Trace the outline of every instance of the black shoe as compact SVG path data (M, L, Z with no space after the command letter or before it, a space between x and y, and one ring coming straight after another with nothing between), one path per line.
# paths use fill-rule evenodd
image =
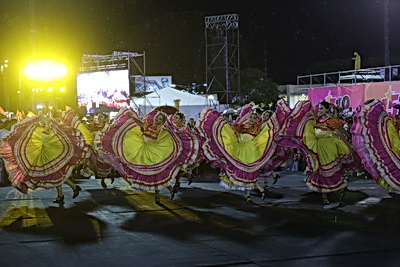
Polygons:
M174 200L173 199L175 195L175 193L179 192L178 191L176 187L175 186L172 188L168 188L170 192L170 200Z
M103 178L101 181L101 185L103 188L107 188L107 186Z
M266 197L266 190L264 189L261 193L261 198L263 201Z
M281 175L277 174L273 177L274 181L273 179L273 184L277 184L276 183L280 177L280 176Z
M252 201L251 196L246 196L246 201L247 203L251 203Z
M72 198L75 199L79 194L81 190L82 190L80 186L76 185L75 189L73 191L74 193Z
M173 199L175 195L175 190L172 190L170 193L170 200L174 200Z
M53 203L57 203L62 204L64 203L64 196L60 197L57 197L53 202Z

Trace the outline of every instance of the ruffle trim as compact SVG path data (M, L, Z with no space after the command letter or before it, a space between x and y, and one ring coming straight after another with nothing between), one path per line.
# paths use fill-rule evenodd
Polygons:
M381 101L375 100L361 110L357 112L354 118L354 124L352 128L354 146L364 165L367 171L369 171L373 178L378 182L380 178L383 178L389 186L398 191L400 190L400 158L392 149L388 128L388 123L391 119L388 115Z

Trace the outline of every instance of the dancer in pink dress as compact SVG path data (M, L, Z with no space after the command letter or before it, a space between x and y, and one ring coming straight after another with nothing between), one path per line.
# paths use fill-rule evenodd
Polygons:
M357 112L354 117L354 123L351 130L352 134L354 148L360 157L365 168L372 176L376 183L392 191L400 192L400 140L399 133L394 124L393 119L386 111L385 107L380 100L371 100L366 102L365 107Z
M246 190L246 201L251 203L250 190L256 187L261 193L261 198L265 199L265 189L258 184L258 179L261 169L267 166L274 156L279 148L274 141L274 136L278 130L277 120L271 120L271 124L265 125L261 130L261 124L257 114L252 112L253 104L248 104L243 108L241 113L232 126L226 118L219 114L219 112L211 108L206 108L202 111L200 119L197 121L196 126L200 134L204 138L204 142L202 146L205 158L209 161L214 168L220 168L221 172L220 176L222 185L227 188L231 189ZM289 110L287 110L283 100L278 102L278 107L275 116L284 118Z
M317 114L309 101L298 102L286 121L277 138L279 144L297 148L300 150L307 163L306 175L307 175L306 183L311 190L322 193L323 201L324 204L329 204L328 193L339 191L343 192L347 184L346 175L346 171L356 167L355 154L343 128L343 121L335 117L332 113L332 105L324 101L319 104Z
M53 202L62 204L64 201L64 196L60 186L64 183L68 184L73 190L73 198L77 197L82 189L71 180L69 178L74 167L82 161L87 155L84 149L85 145L83 136L77 131L70 127L63 127L48 114L44 115L35 116L25 119L13 126L11 132L4 138L0 149L2 158L4 159L11 183L14 187L23 193L27 193L29 189L34 190L40 188L50 189L56 187L59 196Z
M106 125L102 131L100 131L95 140L95 146L103 160L114 167L134 188L142 190L155 190L155 202L159 204L159 191L163 188L168 188L172 199L174 192L171 183L181 169L193 165L197 156L198 141L190 135L184 132L177 132L173 130L171 125L166 122L167 117L165 113L155 110L150 113L142 121L138 116L131 108L125 108L120 111L111 124Z

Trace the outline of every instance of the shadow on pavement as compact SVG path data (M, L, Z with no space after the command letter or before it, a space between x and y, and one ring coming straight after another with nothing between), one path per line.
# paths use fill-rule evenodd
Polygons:
M268 239L276 236L313 237L328 237L339 230L348 230L387 234L399 234L400 218L398 214L400 203L400 196L395 196L390 199L385 199L355 214L337 209L333 210L323 210L321 203L321 195L317 193L308 193L302 194L298 202L291 203L293 208L256 199L258 193L253 192L254 203L246 203L243 193L222 192L193 187L180 189L176 200L169 200L168 195L162 195L161 205L154 204L154 193L138 192L131 190L123 191L116 189L95 189L85 190L91 196L69 208L59 207L49 207L44 209L30 208L23 206L12 209L6 213L15 220L7 224L2 223L4 230L34 235L58 237L68 244L72 245L82 243L97 242L104 237L108 226L115 223L108 219L101 220L92 214L98 212L101 216L104 211L120 217L122 221L117 227L125 231L142 232L166 236L173 239L182 240L193 239L201 236L222 237L227 240L245 243L250 238L257 238ZM370 197L363 192L346 190L343 200L344 205L354 205ZM266 197L278 200L283 197L282 193L277 192Z
M30 215L26 216L27 207L24 206L8 211L12 214L18 214L23 210L23 214L11 224L3 228L8 231L16 232L33 235L57 237L61 238L65 243L73 245L78 243L97 242L106 228L106 224L94 217L88 215L78 207L66 209L62 206L58 207L50 207L44 210L38 209L34 210L30 209ZM40 214L47 213L46 218L34 216L39 213ZM47 220L47 224L43 224L43 220Z

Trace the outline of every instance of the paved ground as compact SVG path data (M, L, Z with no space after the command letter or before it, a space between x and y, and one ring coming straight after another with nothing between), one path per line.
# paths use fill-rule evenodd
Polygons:
M162 191L161 205L155 205L153 193L132 191L125 181L119 178L107 189L102 189L99 180L94 179L77 181L84 190L75 200L71 199L72 190L65 185L66 203L62 206L52 203L56 195L55 190L38 190L25 195L8 186L0 188L0 266L186 266L306 266L399 266L400 256L400 196L388 194L387 190L378 187L372 180L351 178L341 205L334 209L323 209L321 195L309 191L303 182L304 174L280 172L282 177L275 186L271 187L265 200L261 200L257 192L252 192L253 203L246 203L243 192L225 190L211 177L200 177L189 187L183 179L180 191L171 202L167 189Z

